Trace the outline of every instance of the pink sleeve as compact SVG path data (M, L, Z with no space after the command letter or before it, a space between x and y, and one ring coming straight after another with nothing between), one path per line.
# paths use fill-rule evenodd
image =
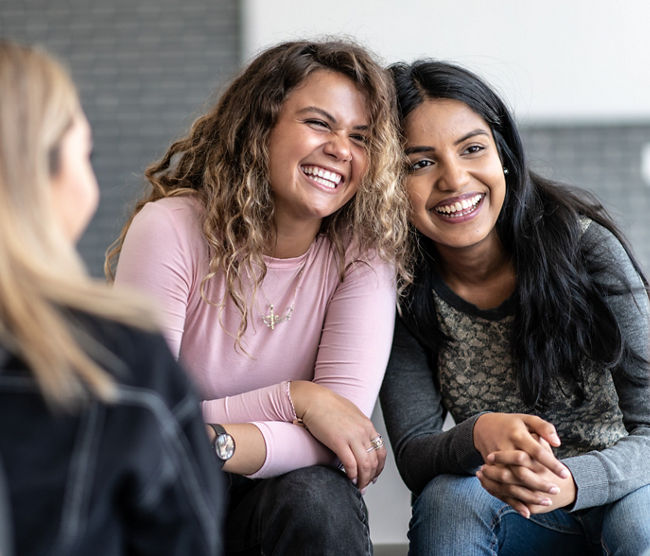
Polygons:
M337 288L330 302L324 324L315 370L314 381L349 399L369 418L375 404L389 357L392 339L396 306L396 292L393 267L379 260L373 260L369 265L360 263L354 264L344 280ZM297 468L318 464L331 464L336 461L332 453L303 429L288 423L265 422L255 423L262 432L267 446L267 457L263 466L251 478L262 478L278 475Z
M163 332L174 356L178 359L183 332L190 288L193 264L186 231L176 225L174 218L175 211L169 210L161 203L147 203L133 220L126 236L120 255L115 278L116 286L126 284L143 292L152 297L161 316Z
M202 407L203 417L206 423L242 423L252 421L282 421L292 423L296 416L290 397L289 389L290 385L288 380L281 383L231 396L227 396L222 398L202 401Z

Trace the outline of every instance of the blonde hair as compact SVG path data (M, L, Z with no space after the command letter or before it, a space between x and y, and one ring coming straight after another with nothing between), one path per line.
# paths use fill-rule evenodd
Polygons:
M72 409L92 396L109 401L114 393L114 381L99 363L112 366L117 361L83 325L83 313L152 328L152 318L142 305L114 292L104 284L89 278L74 246L66 236L53 210L51 178L58 172L61 141L81 110L77 93L68 73L46 53L35 48L0 40L0 341L4 347L23 360L33 374L46 400L53 406Z
M202 229L212 254L208 274L203 278L202 293L205 302L204 283L221 271L225 275L227 291L221 304L228 295L242 315L236 338L236 346L247 328L250 302L243 294L242 276L255 276L254 292L267 273L262 253L268 242L268 230L274 230L274 207L268 175L268 139L287 95L316 70L323 69L340 73L350 78L364 95L370 118L368 149L369 168L355 196L345 206L323 220L321 232L327 234L339 257L341 280L348 262L344 260L345 241L354 238L360 257L371 249L396 265L400 288L411 280L408 265L408 201L401 185L402 151L397 130L395 99L392 81L366 50L350 41L328 40L286 42L263 51L234 79L213 108L194 122L187 136L173 143L161 160L149 166L144 174L152 187L150 192L136 204L132 215L107 253L105 271L108 278L113 279L115 265L132 219L146 203L170 196L194 194L204 206Z

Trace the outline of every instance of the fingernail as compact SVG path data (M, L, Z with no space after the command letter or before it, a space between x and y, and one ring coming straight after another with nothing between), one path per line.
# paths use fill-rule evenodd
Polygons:
M364 488L360 490L361 495L365 495L367 488L368 487L364 487Z
M550 487L548 491L549 493L554 495L559 493L560 491L560 489L556 486L554 485Z
M352 479L351 478L351 482L355 485L357 485L357 479L356 477Z
M552 503L551 499L545 498L541 500L540 504L544 506L550 506Z
M567 478L571 475L570 474L567 468L562 468L560 472L560 476L563 478Z

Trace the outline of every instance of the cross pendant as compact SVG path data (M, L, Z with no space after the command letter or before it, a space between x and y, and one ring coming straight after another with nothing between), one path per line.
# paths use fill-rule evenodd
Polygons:
M270 303L269 308L269 313L263 317L263 321L265 325L273 330L276 324L281 321L282 316L274 314L274 305Z

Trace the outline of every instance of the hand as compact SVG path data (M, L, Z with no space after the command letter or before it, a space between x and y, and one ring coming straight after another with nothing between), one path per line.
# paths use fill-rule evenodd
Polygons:
M362 490L382 472L386 457L386 448L382 446L373 450L371 441L379 436L371 420L360 411L355 404L325 387L308 381L291 381L291 395L297 415L312 435L336 454L341 462L348 477Z
M488 456L488 462L477 472L477 476L484 488L494 496L509 504L521 515L527 519L532 514L549 512L573 503L576 496L576 486L571 475L560 479L546 467L534 461L526 453L519 451L494 452ZM543 439L539 439L540 444L550 452L550 447Z
M570 476L568 469L555 457L549 446L560 446L560 440L553 425L538 417L525 414L487 413L480 416L476 421L473 432L474 445L481 454L487 464L489 454L496 452L504 452L517 451L522 452L537 464L544 466L558 477L564 479ZM541 443L538 439L543 439L547 444Z

